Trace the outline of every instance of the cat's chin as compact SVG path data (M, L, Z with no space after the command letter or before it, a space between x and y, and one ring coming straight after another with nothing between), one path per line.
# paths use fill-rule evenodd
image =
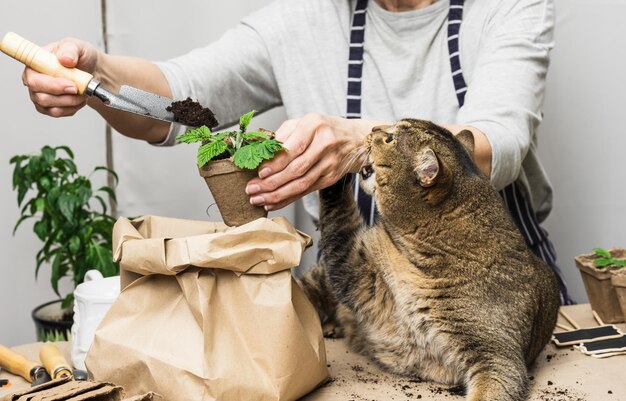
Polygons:
M368 164L363 167L360 172L360 186L369 196L374 196L375 192L376 175L375 171L372 166Z

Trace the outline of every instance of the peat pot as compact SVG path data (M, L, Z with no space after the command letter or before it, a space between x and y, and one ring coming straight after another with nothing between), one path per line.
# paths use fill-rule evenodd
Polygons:
M267 211L262 207L251 205L249 201L249 197L245 192L245 188L248 181L257 176L257 170L240 169L229 159L224 159L209 162L199 170L200 174L205 180L222 216L224 223L229 226L239 226L263 217L267 217Z
M611 282L612 271L608 269L599 269L594 266L593 262L596 257L594 253L575 256L576 265L580 271L583 281L592 309L596 311L602 320L606 323L617 323L624 322L624 316L621 309L615 289ZM626 257L626 249L616 249L608 250L614 258L620 259Z
M71 339L71 329L73 322L73 313L71 308L61 309L62 300L56 300L40 305L33 310L31 315L35 323L36 328L37 340L42 342L49 341L67 341Z
M611 282L614 288L622 311L623 319L626 320L626 267L618 270L611 272Z

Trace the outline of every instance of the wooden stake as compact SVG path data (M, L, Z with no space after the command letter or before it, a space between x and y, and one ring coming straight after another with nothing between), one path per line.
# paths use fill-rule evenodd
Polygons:
M604 323L594 309L593 311L592 309L592 313L599 326L603 326L604 324Z
M561 309L560 307L559 312L568 322L574 329L580 329L580 326L568 315L564 312L562 308Z
M572 331L572 328L569 327L565 325L561 324L557 322L556 325L556 327L566 331Z

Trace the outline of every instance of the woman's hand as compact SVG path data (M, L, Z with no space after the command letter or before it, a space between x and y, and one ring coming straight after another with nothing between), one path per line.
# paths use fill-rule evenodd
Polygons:
M57 78L42 74L30 68L26 67L22 76L22 81L29 91L30 97L36 108L40 113L54 117L72 116L86 104L86 97L78 94L76 86L72 81L64 78ZM60 41L47 45L44 49L55 54L62 65L69 68L76 68L93 74L97 63L99 51L93 46L85 42L71 38L67 38Z
M365 154L364 139L374 126L384 124L383 122L341 118L334 116L326 116L314 113L308 114L301 118L285 121L276 132L276 138L282 142L287 151L278 153L274 159L264 162L259 168L259 178L251 179L246 189L252 204L264 206L266 210L274 210L282 208L309 193L331 185L348 172L357 172L364 162Z

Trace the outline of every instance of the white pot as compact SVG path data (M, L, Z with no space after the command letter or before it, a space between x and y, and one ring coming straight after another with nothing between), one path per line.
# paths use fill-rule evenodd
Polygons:
M86 370L84 360L94 338L95 332L100 323L120 293L120 277L118 276L103 278L102 274L96 270L90 270L86 273L84 282L76 287L74 294L74 323L72 327L72 351L71 356L74 367L78 369Z

